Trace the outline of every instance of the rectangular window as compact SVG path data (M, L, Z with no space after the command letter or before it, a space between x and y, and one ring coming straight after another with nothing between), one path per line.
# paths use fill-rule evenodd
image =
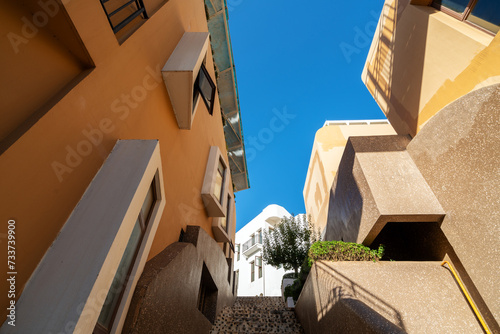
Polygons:
M260 228L257 232L257 238L256 243L258 243L262 244L262 231Z
M131 270L136 258L139 246L140 246L153 208L157 200L155 192L155 182L154 179L147 193L133 229L131 236L128 242L107 296L99 316L94 333L107 333L111 330L114 318L125 288L128 282Z
M224 160L222 154L217 146L211 146L210 149L201 194L208 216L213 217L226 217L227 213L231 208L231 203L227 203L226 201L230 195L228 191L228 165ZM226 207L227 204L230 208Z
M170 56L162 70L162 75L172 106L178 125L180 129L191 129L196 112L199 100L202 98L208 109L212 115L215 96L215 85L203 63L206 58L209 44L209 32L186 32L183 36Z
M256 256L256 265L258 269L258 278L262 278L262 257L258 256L257 258Z
M198 310L213 324L215 321L218 290L208 269L205 263L203 263L202 273L201 277L199 290L198 297Z
M145 19L149 18L148 17L142 0L127 0L123 1L115 0L100 0L102 6L105 12L112 29L115 34L127 26L138 17L141 16Z
M215 85L210 76L203 62L197 77L194 85L193 96L193 114L197 103L196 103L198 98L201 97L207 108L210 115L214 113L213 112L215 93Z
M252 283L255 279L255 264L253 260L250 264L251 266L251 281Z
M496 34L500 29L500 2L497 0L433 0L432 6L458 19L459 20L468 22L485 30Z
M239 270L236 270L234 273L233 291L233 295L235 295L237 293L239 278Z

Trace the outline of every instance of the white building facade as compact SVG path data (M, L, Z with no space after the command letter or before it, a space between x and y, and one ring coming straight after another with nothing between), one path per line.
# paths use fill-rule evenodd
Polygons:
M258 215L236 233L235 242L235 255L234 266L236 274L237 296L282 296L281 285L282 279L285 272L283 266L278 269L264 263L262 259L264 232L274 228L281 220L285 216L291 216L287 210L278 205L273 204L268 206Z

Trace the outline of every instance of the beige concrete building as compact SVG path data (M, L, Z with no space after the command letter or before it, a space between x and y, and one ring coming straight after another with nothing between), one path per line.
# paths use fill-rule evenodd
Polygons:
M3 249L2 266L9 269L9 280L0 283L3 324L1 333L208 333L217 314L235 301L233 268L235 225L234 193L249 187L234 64L227 22L226 1L178 0L104 0L87 1L29 0L20 2L4 1L0 3L1 59L0 139L1 215L0 241Z
M361 78L399 135L392 136L349 137L330 191L325 239L357 242L377 248L380 243L386 245L386 259L395 260L376 263L350 262L315 264L297 304L297 314L307 333L318 333L333 329L342 332L383 333L387 332L500 333L500 277L496 272L500 258L500 88L500 33L500 2L486 0L387 0L384 5L363 73Z
M326 121L323 127L316 132L304 188L303 193L307 216L310 216L313 224L320 231L322 236L324 236L327 219L328 206L331 186L335 178L345 146L349 137L354 136L383 135L395 134L394 130L387 120L347 120L345 121Z

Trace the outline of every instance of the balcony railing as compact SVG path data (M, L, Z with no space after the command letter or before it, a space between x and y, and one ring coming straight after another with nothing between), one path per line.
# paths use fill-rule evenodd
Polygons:
M252 253L254 249L256 249L262 247L262 234L257 234L253 236L248 240L248 241L243 244L242 248L242 252L246 255Z

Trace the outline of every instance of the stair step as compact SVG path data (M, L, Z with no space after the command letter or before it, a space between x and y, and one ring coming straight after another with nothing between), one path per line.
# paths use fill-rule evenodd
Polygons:
M237 297L233 307L228 307L224 308L216 320L209 334L262 333L286 333L295 334L304 333L302 328L295 315L294 311L288 308L281 297Z

